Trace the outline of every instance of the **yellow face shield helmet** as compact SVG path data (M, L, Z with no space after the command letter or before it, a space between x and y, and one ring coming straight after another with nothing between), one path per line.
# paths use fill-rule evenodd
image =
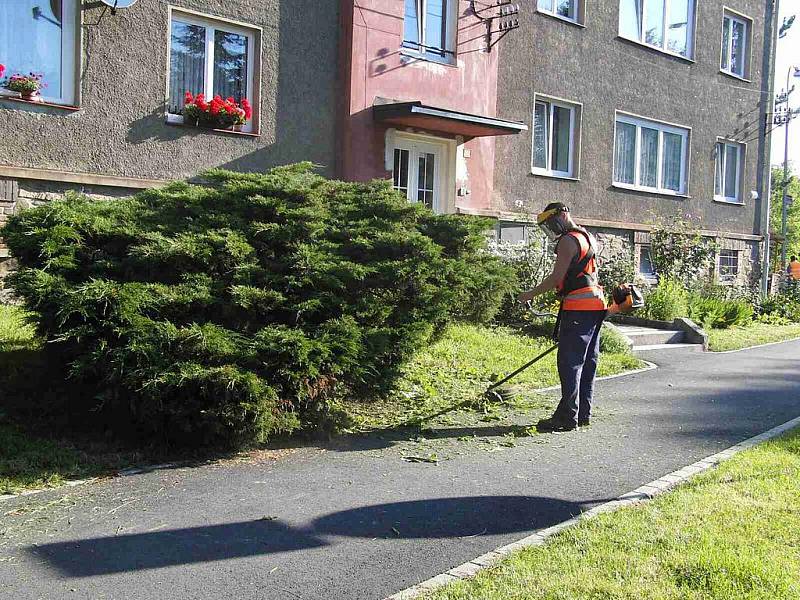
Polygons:
M565 233L563 224L558 221L557 217L564 212L568 212L568 208L564 207L559 207L544 211L537 216L537 225L551 241L556 241L559 237Z

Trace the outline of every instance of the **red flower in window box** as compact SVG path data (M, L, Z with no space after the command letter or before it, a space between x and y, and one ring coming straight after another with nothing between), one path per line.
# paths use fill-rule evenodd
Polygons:
M233 97L225 99L218 95L213 98L211 102L207 102L202 94L193 95L190 91L186 91L184 101L183 115L185 123L218 129L233 128L238 131L252 116L252 110L248 101L243 99L240 106Z

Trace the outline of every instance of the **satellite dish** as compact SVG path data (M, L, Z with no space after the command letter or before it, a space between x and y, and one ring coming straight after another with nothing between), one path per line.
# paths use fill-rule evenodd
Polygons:
M99 0L104 4L111 7L111 12L113 16L117 8L127 8L131 6L137 2L137 0Z

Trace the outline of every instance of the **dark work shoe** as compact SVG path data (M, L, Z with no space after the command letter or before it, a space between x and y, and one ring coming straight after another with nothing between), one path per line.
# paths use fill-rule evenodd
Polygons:
M591 422L590 423L590 418L581 418L583 419L579 419L578 424L579 427L589 427Z
M537 424L537 431L542 433L553 432L566 432L575 430L577 427L576 423L551 417L549 418L540 420Z

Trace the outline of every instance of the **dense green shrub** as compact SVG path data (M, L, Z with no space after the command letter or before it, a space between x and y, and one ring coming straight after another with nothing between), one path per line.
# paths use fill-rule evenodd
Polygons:
M618 284L629 282L633 282L636 274L632 252L622 252L607 258L601 258L598 262L599 267L598 274L599 283L604 289L609 299L612 291Z
M752 304L745 300L732 300L715 297L705 297L697 295L692 295L689 300L689 317L698 324L705 328L725 329L734 326L743 326L748 324L753 320L754 310Z
M514 243L494 241L489 244L489 252L514 272L516 276L517 286L505 295L497 317L497 322L506 325L518 325L522 323L536 326L536 317L531 315L530 310L515 301L519 292L533 288L540 283L552 270L555 260L553 249L544 236L531 228L530 237L526 243ZM558 300L555 292L549 292L534 299L533 309L540 312L558 312Z
M650 235L653 266L660 277L668 277L679 281L687 287L711 280L715 254L718 246L710 239L702 237L689 221L676 216L655 224Z
M770 316L779 317L788 321L800 322L800 299L795 298L792 293L781 293L765 297L761 303L759 313L762 316Z
M662 277L656 287L652 288L646 297L643 316L654 320L671 321L678 317L684 317L688 315L688 293L682 283L673 277Z
M484 251L486 222L479 219L434 215L424 207L406 202L387 182L349 183L327 180L313 173L310 164L299 164L261 174L207 173L209 185L178 183L113 202L71 196L13 217L1 232L21 266L10 282L28 308L40 314L39 330L78 381L96 391L90 408L75 397L73 410L93 408L113 426L124 424L141 437L179 443L249 443L327 419L341 394L356 390L367 395L391 383L403 362L445 324L458 316L480 321L493 317L503 294L513 287L513 273Z
M601 328L600 347L601 352L608 353L630 353L630 346L624 335L615 328L605 325Z

